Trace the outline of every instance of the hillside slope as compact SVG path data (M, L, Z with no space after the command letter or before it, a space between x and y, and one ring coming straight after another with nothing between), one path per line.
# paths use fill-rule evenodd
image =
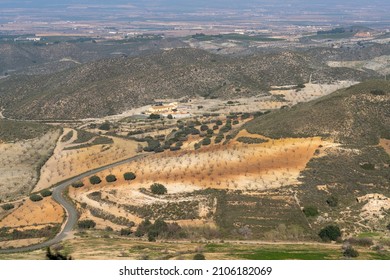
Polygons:
M256 119L247 125L246 128L251 133L261 134L275 138L290 137L297 137L320 136L332 138L337 142L348 144L379 144L379 138L390 138L390 82L375 80L371 80L334 93L316 100L306 103L297 105L290 108L272 112Z
M301 83L307 81L311 73L316 81L328 82L336 80L360 80L368 78L371 74L345 68L333 69L303 53L285 52L274 54L260 54L238 58L214 55L204 51L184 48L141 57L108 59L86 64L54 74L38 76L18 76L0 80L0 105L5 109L4 115L8 117L34 119L75 118L98 117L121 112L127 109L152 103L155 98L176 98L199 95L210 98L230 98L246 96L252 96L262 93L272 85L285 85Z
M300 185L293 188L297 199L303 207L312 206L319 210L319 216L311 219L312 228L318 232L324 226L330 224L337 224L344 230L344 236L357 234L363 231L386 231L386 226L390 221L389 211L390 207L390 156L380 143L390 138L390 82L371 80L336 92L317 100L295 106L289 109L281 109L255 119L243 127L250 132L277 138L305 136L321 136L332 139L337 143L342 144L331 148L317 147L316 156L309 161L305 169L300 175Z

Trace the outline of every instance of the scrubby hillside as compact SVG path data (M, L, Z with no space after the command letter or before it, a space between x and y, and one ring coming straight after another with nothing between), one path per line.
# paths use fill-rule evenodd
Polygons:
M349 88L340 90L332 94L313 101L270 113L254 120L246 126L247 130L252 133L261 134L274 138L312 136L320 136L332 138L337 142L352 144L378 144L380 138L390 138L390 82L376 80L372 80L353 86Z
M0 103L5 109L4 113L7 117L37 119L98 117L121 112L127 109L151 103L156 98L176 98L199 95L210 98L228 98L246 96L252 96L262 93L272 85L287 85L296 84L308 81L310 74L317 81L327 82L337 80L364 79L369 78L370 74L346 68L333 69L301 53L285 52L274 54L259 54L241 58L234 58L215 55L199 50L184 48L141 57L108 59L86 64L51 75L39 76L21 76L13 77L0 81Z
M303 207L312 206L320 212L316 217L309 220L313 229L318 231L323 227L329 224L337 224L344 230L344 236L352 235L364 231L386 231L386 226L390 221L390 156L386 150L386 144L390 138L390 82L373 80L365 82L337 92L317 100L285 109L279 110L255 119L244 127L250 132L278 138L305 136L322 136L333 140L341 145L330 148L319 146L316 152L316 156L309 161L305 169L300 175L301 184L296 190L296 197Z

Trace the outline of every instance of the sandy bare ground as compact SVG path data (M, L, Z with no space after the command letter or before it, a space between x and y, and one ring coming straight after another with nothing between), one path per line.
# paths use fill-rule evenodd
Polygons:
M0 199L5 200L12 200L28 194L32 189L38 180L39 175L38 170L39 165L42 164L54 148L57 140L60 134L60 130L53 130L39 138L24 141L20 141L13 143L0 143Z
M24 229L30 229L29 226L45 225L55 223L62 223L63 221L64 213L63 208L59 205L50 197L47 197L42 200L37 202L34 202L28 199L19 207L12 212L0 221L0 227L27 227Z
M61 142L61 136L58 141L52 157L48 160L41 170L41 177L34 190L37 191L50 187L54 184L82 173L123 159L129 158L137 154L138 143L134 141L117 138L113 137L114 143L112 144L98 145L79 149L65 150L65 148L75 146L72 143L78 133L74 131L72 139L66 142ZM71 130L65 128L63 136Z
M383 147L386 152L390 155L390 140L385 139L381 139L380 142L380 146Z

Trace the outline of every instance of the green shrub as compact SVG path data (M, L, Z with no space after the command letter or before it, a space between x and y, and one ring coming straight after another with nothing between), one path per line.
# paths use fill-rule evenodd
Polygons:
M383 90L379 89L373 89L375 90L371 90L370 93L374 95L386 95L386 94Z
M37 194L34 194L30 195L30 200L36 202L37 201L41 201L43 199L42 196L41 196Z
M207 125L203 124L202 126L201 124L200 130L203 131L207 131L209 128Z
M14 207L14 205L9 203L7 204L5 204L1 206L3 210L7 211L13 209Z
M42 190L40 193L42 197L47 197L52 195L52 191L48 190Z
M167 193L167 190L165 186L161 184L157 183L155 183L150 186L151 193L152 192L154 194L158 195L162 195Z
M111 175L107 175L105 179L106 179L107 182L115 182L117 179L115 175L109 174Z
M365 169L366 170L375 170L375 165L370 163L363 163L365 164L360 164L361 168Z
M101 183L101 180L99 176L93 175L95 176L90 177L89 180L91 184L96 185Z
M168 114L167 118L169 119L173 119L173 118L172 114Z
M352 247L349 247L345 249L343 253L344 256L350 258L357 258L359 255L358 251Z
M96 224L93 220L83 220L78 222L78 227L84 229L88 229L95 228Z
M72 183L72 187L77 188L83 187L84 185L84 183L80 181L79 181Z
M319 237L325 242L334 241L338 240L341 236L341 232L338 226L333 225L329 225L322 229L321 230L319 233Z
M128 236L132 234L132 231L130 229L124 228L120 230L120 235L123 236Z
M318 215L319 213L317 207L313 206L308 206L303 209L303 211L307 218L308 217L314 217Z
M98 127L100 130L106 130L106 131L110 130L111 126L109 122L105 122Z
M332 207L337 207L338 205L338 198L334 196L330 196L326 201L329 206Z
M194 255L193 260L206 260L204 255L200 253L198 253Z
M217 120L216 123L216 125L220 126L221 124L222 126L222 121L221 120Z
M205 137L202 141L202 145L206 146L211 144L211 140L208 136L206 139Z
M162 117L158 114L150 114L148 118L149 119L159 119Z
M137 177L136 176L133 172L128 172L124 173L124 179L127 180L133 180Z

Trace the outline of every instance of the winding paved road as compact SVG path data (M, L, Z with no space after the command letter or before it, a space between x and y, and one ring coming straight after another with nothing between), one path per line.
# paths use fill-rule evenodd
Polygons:
M63 182L54 188L53 191L52 198L57 202L65 209L67 218L60 231L54 238L41 243L24 247L15 248L9 249L0 249L0 253L17 253L45 248L53 245L60 242L67 236L70 231L72 231L78 220L78 214L76 209L73 204L66 199L63 194L65 189L73 183L82 179L86 177L105 170L111 168L145 157L148 154L141 154L130 158L123 160L104 166L88 171L70 179Z

